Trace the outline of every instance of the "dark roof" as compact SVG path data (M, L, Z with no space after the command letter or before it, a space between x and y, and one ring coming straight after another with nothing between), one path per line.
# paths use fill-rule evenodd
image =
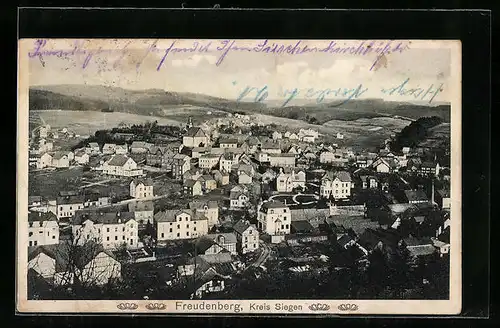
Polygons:
M291 226L295 232L299 233L302 232L311 232L313 229L313 227L308 221L304 220L300 220L296 221L292 221L291 223Z
M81 246L72 245L67 243L63 243L52 245L44 245L35 247L28 250L29 252L28 259L30 260L36 257L38 254L43 253L54 259L55 259L55 272L64 272L70 270L70 266L75 265L79 270L83 268L99 254L104 252L111 257L115 258L113 254L110 252L105 251L102 245L92 242L87 242L85 245Z
M186 132L185 136L190 137L206 137L206 135L204 131L201 128L197 127L192 127Z
M58 151L54 153L53 158L54 159L58 160L59 159L63 158L64 156L68 156L68 153L70 152L64 151Z
M174 222L176 221L176 217L178 214L185 213L191 216L191 220L208 220L205 215L204 216L201 212L190 210L192 209L183 209L181 210L169 210L161 211L155 214L154 218L156 222Z
M205 235L205 237L213 240L216 242L219 242L219 238L223 238L225 244L226 243L236 243L237 241L236 235L233 233L215 233L213 234L209 234Z
M424 201L428 200L428 199L425 193L421 190L405 190L404 192L406 197L409 202L413 201L426 200Z
M255 226L244 220L240 220L234 224L233 229L235 231L240 234L244 233L246 230L252 226L255 228Z
M224 138L219 140L219 144L238 144L238 140L237 139L229 138Z
M154 205L153 201L134 201L136 202L132 202L128 203L128 208L130 212L149 211L153 211L154 209Z
M37 203L35 202L40 202L42 201L42 197L40 196L29 196L28 199L28 204Z
M129 159L129 157L119 154L118 155L114 155L108 162L108 165L113 166L123 166Z
M136 186L141 183L145 186L153 186L154 184L153 180L150 178L145 179L137 178L131 181L134 182L135 186Z
M337 240L337 243L343 247L353 240L353 239L349 234L345 234Z
M131 220L135 220L135 212L105 212L91 211L85 210L83 211L77 211L72 219L72 225L80 225L87 220L91 220L95 223L110 224L117 224L120 220L123 224Z
M322 177L322 181L324 179L335 180L337 177L340 181L345 182L350 182L352 181L349 172L345 171L343 171L335 172L329 171L325 173L326 174Z
M53 213L49 211L50 212L39 212L33 211L28 214L28 220L29 222L40 221L57 221L57 216Z
M205 254L205 253L208 249L214 245L217 245L217 243L213 240L204 236L203 236L196 241L196 249L198 254Z
M285 204L280 201L272 200L273 201L269 201L262 204L261 209L265 209L280 208L288 208Z
M197 183L201 183L197 180L187 179L184 184L184 185L188 187L192 187Z
M83 204L85 199L85 197L81 195L73 195L71 196L62 196L58 197L56 203L58 204L56 205L67 204Z
M203 210L206 205L209 209L216 208L218 208L218 202L216 201L208 200L210 201L194 200L196 201L192 201L189 203L189 207L191 210L195 210L195 209L199 210Z

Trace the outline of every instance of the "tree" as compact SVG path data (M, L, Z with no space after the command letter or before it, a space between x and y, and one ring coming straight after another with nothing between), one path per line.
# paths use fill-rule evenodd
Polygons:
M379 297L389 282L389 278L390 270L387 257L385 253L379 248L375 248L369 256L368 255L369 265L367 271L368 284L367 289L370 297L375 298Z

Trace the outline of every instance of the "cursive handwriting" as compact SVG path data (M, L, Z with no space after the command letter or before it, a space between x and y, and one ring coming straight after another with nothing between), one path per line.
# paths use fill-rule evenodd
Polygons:
M314 88L282 88L275 91L273 99L277 97L283 100L281 107L287 106L295 99L312 100L319 104L329 100L340 99L340 103L334 106L341 106L353 99L359 99L370 90L361 83L353 87L342 87L318 89ZM432 84L423 88L417 86L412 88L408 86L410 79L408 78L399 84L388 88L383 87L378 91L387 98L407 97L412 97L416 100L427 100L430 104L439 93L443 91L444 83L437 86ZM237 101L247 101L260 103L265 102L273 91L268 85L258 86L250 86L246 85L237 92ZM233 81L233 85L238 86L237 81Z
M247 41L227 39L223 40L193 41L189 46L179 46L175 39L164 49L158 47L158 40L154 41L144 49L132 49L145 51L136 64L136 69L140 67L145 58L151 53L159 53L161 57L157 65L157 71L161 70L166 59L170 56L180 53L214 53L217 59L215 65L219 67L231 53L240 52L247 52L280 55L298 56L312 53L338 55L366 56L375 54L376 58L370 70L374 68L382 56L391 53L401 53L409 48L407 43L399 41L360 41L346 45L337 41L330 41L326 47L312 46L308 45L302 40L298 40L294 44L274 42L268 40L258 41L252 44ZM119 53L121 58L114 62L113 69L129 51L128 46L131 41L122 48L118 49L104 49L100 47L96 49L86 49L82 41L77 40L70 49L55 49L51 50L45 49L48 40L42 39L35 41L33 50L27 54L31 58L47 56L64 57L70 57L83 56L82 68L86 69L93 58L111 53Z
M356 99L362 96L369 89L360 84L352 88L344 87L320 89L308 88L303 89L293 88L287 89L287 88L277 91L276 95L279 97L284 99L281 107L287 106L294 99L300 98L303 99L314 99L319 104L330 98L341 98L342 102L336 106L344 104L352 99ZM260 87L245 86L238 94L237 101L249 100L255 102L264 102L269 97L269 89L267 85ZM233 82L233 85L237 85L237 82Z
M382 88L381 91L383 94L391 96L409 96L413 97L417 100L425 101L426 99L430 103L434 100L437 95L443 91L444 84L442 82L440 85L436 86L432 84L426 87L422 88L418 86L412 87L408 86L410 79L406 78L401 84L388 88Z

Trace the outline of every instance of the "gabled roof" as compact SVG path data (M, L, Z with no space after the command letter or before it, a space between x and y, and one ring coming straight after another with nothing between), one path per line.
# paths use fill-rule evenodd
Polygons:
M30 222L39 221L43 222L44 221L56 221L57 223L57 216L52 212L51 211L47 212L39 212L33 211L28 214L28 221Z
M197 127L192 127L186 132L185 136L188 137L206 137L206 135L204 131L201 128Z
M227 233L219 233L209 234L205 235L205 237L210 239L213 240L218 243L219 242L219 238L223 238L223 242L227 244L228 243L235 243L237 242L237 238L235 234L231 232Z
M90 142L89 144L88 142L88 147L93 147L91 148L99 147L98 143L96 142Z
M233 229L235 231L240 234L242 234L248 229L251 227L256 228L255 225L251 224L248 222L244 220L240 220L234 224Z
M126 156L119 154L111 157L112 158L108 161L108 165L113 166L121 166L125 165L130 158Z
M131 183L133 182L135 186L136 186L142 183L145 186L153 186L154 184L153 180L150 178L143 179L141 178L134 178Z
M148 149L152 147L154 145L152 144L147 142L139 141L133 141L130 147L133 148L143 148Z
M299 232L309 232L313 230L313 226L306 220L299 220L295 221L292 221L291 224L292 228L296 231L295 232L301 233Z
M350 175L347 171L343 171L335 172L329 171L325 173L325 174L322 178L322 180L330 180L332 181L336 179L337 178L342 182L351 182L352 180Z
M59 151L55 152L53 156L52 155L53 159L57 160L61 159L65 156L69 156L67 155L71 152L63 151Z
M218 244L213 240L204 236L203 236L196 241L196 249L198 254L205 254L206 251L212 247L213 246Z
M132 202L128 203L128 210L131 212L150 211L153 211L154 209L154 205L153 201L134 201L136 202Z
M262 204L261 209L265 209L265 210L269 209L280 208L289 208L285 204L279 201L273 200L271 201L269 201Z
M72 204L83 204L84 202L84 196L80 195L72 195L68 196L62 196L58 197L56 201L57 205Z
M91 210L81 210L77 211L71 221L73 225L80 225L89 220L97 224L112 224L125 223L131 220L135 220L135 212L125 212L115 211L99 212L93 209Z
M219 140L219 144L238 144L238 139L232 138L222 138Z
M178 215L184 213L190 215L192 221L193 220L208 220L204 214L200 212L191 210L192 209L179 209L181 210L175 209L177 210L169 210L161 211L155 214L154 218L156 222L175 222Z
M198 183L202 183L198 180L188 179L184 182L184 186L192 188L190 187L192 187Z
M194 200L196 201L191 201L189 204L189 208L192 210L203 210L206 205L209 209L219 208L218 207L218 203L219 202L210 200L208 201Z
M404 193L409 202L414 201L427 201L428 199L425 193L421 190L405 190Z

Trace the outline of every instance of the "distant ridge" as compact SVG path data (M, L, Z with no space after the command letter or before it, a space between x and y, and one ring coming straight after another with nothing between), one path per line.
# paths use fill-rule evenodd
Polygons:
M278 105L261 103L243 102L189 92L172 92L159 89L137 90L131 90L115 87L92 85L52 85L48 86L30 86L29 98L30 110L55 110L106 111L122 112L143 115L164 116L164 110L172 106L197 106L210 108L229 113L262 114L299 120L315 124L322 124L332 120L355 120L361 118L371 118L397 115L415 119L424 116L438 116L446 122L450 122L450 105L425 106L406 102L385 101L381 99L357 99L342 103L342 101L330 101L318 104L313 101L309 104L282 107Z

